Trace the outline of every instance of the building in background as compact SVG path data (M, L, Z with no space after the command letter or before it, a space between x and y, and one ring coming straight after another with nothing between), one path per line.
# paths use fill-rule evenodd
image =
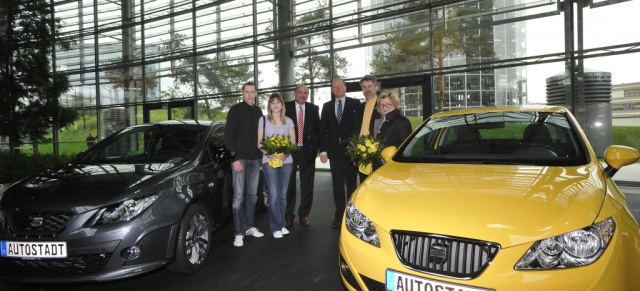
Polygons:
M640 82L636 82L634 83L612 85L612 118L613 126L640 126Z
M496 1L482 1L463 4L449 8L451 15L464 20L445 20L448 14L441 18L444 23L443 31L447 29L446 24L470 28L460 29L458 34L450 35L459 38L459 49L451 52L446 52L442 67L458 67L471 66L489 61L521 58L526 56L526 22L514 22L502 24L505 19L519 18L526 14L524 10L514 10L509 8L524 4L523 0L500 0ZM443 107L444 111L472 107L498 105L518 105L527 104L527 96L526 67L512 67L478 70L460 73L445 74L444 79L444 98ZM369 26L367 32L373 34L372 41L376 43L381 43L369 47L366 54L367 73L374 71L371 64L376 61L376 54L389 47L384 41L390 33L378 34L374 32L383 31L393 33L394 28L402 27L403 18L395 18L387 21L374 23ZM387 0L372 0L372 6L384 6L395 1ZM434 83L434 96L440 95L439 83L436 79ZM410 92L406 94L419 94L423 92ZM428 36L424 35L424 40L428 43ZM406 108L407 111L416 112L411 108ZM434 13L433 18L436 22L438 18ZM436 60L434 67L440 67ZM475 14L481 15L476 17L468 17ZM424 68L430 64L422 64ZM420 69L419 63L415 69ZM505 13L494 13L500 11Z

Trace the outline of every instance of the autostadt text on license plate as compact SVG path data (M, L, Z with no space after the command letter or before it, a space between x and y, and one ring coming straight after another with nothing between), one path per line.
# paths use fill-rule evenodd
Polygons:
M6 241L2 241L0 244L0 255L3 257L38 258L67 258L67 247L66 242L28 242Z
M478 288L470 286L454 284L411 275L391 270L386 270L386 289L393 291L487 291L491 289Z

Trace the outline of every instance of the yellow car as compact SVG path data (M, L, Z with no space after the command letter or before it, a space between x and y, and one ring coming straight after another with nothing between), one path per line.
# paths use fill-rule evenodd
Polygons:
M341 228L339 266L343 284L350 290L443 291L495 290L640 290L640 232L637 223L627 207L625 198L611 178L620 167L639 161L640 155L634 148L610 145L605 154L606 165L601 165L574 117L565 108L549 106L519 106L515 107L491 107L460 110L435 114L413 132L399 149L385 149L383 156L388 162L368 177L353 195L347 206Z

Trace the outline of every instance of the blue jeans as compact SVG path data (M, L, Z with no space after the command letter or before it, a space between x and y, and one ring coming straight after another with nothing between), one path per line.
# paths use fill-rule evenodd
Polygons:
M260 164L261 160L247 160L241 159L240 161L243 166L243 171L241 172L232 171L233 185L233 194L232 209L235 231L235 235L245 235L247 229L253 227L255 218L255 210L257 199L257 191L259 180Z
M287 191L293 167L293 163L285 163L282 167L274 168L270 167L267 162L263 166L263 171L269 192L270 229L272 233L276 231L280 231L284 226L284 222L287 203Z

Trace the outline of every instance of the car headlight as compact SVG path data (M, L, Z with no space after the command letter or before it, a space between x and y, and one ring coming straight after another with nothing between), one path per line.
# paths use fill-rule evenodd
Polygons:
M596 261L602 254L609 244L613 236L616 226L614 219L610 217L600 222L584 228L564 234L538 241L529 249L516 265L514 269L529 270L535 270L558 269L575 267L587 265Z
M85 226L92 226L101 224L116 223L130 220L141 213L155 202L160 195L151 195L149 196L142 197L135 199L130 199L100 209Z
M380 248L380 241L376 231L375 225L372 221L359 211L352 201L349 201L347 206L346 213L346 220L345 224L347 229L350 233L366 242L367 242Z

